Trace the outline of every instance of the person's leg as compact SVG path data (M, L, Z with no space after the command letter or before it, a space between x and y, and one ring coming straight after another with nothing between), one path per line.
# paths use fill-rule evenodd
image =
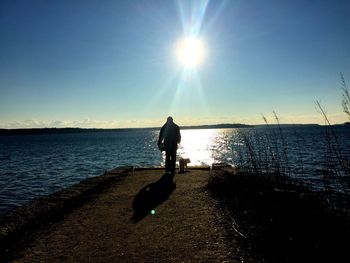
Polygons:
M176 150L171 152L170 163L171 161L170 166L171 164L170 169L171 173L175 173L176 161Z
M166 151L165 167L165 171L167 172L171 172L171 153L168 151Z

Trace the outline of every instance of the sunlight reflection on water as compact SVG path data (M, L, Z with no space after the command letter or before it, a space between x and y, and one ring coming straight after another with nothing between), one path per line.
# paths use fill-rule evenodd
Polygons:
M192 166L205 164L210 165L215 162L222 162L224 161L230 163L232 162L232 137L235 137L237 133L235 130L217 129L206 129L200 130L181 130L182 139L178 151L178 157L190 158L191 162L190 165Z

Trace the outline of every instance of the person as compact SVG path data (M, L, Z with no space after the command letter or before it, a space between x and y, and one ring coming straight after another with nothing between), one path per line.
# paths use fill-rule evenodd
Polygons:
M160 131L158 142L158 146L161 151L165 150L166 156L165 164L165 168L166 172L173 174L175 173L176 157L177 147L179 142L180 143L181 142L181 138L180 129L178 125L173 122L173 119L170 115L167 119L167 121L162 127Z

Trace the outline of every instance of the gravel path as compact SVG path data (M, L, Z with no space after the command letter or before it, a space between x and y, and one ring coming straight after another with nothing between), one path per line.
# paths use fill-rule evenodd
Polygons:
M206 194L205 187L209 174L208 170L190 170L184 174L175 174L176 189L171 181L161 180L164 171L155 169L148 169L132 172L123 181L113 183L108 189L66 216L64 220L51 226L47 229L35 235L35 241L26 248L14 262L235 262L234 249L225 242L225 232L219 212L213 200ZM153 207L155 214L134 214L133 204L138 207ZM161 193L164 188L168 193Z

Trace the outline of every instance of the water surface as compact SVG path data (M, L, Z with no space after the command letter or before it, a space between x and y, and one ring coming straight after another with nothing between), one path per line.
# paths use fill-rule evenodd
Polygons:
M164 154L160 153L157 147L158 131L152 130L134 130L128 131L97 133L63 134L30 135L12 136L0 136L0 214L37 197L48 194L78 182L87 177L100 175L105 171L120 166L129 165L140 167L164 165ZM225 162L237 166L239 159L239 149L245 146L238 132L253 132L257 135L271 133L271 129L261 128L254 129L205 129L181 130L182 141L179 147L178 156L190 158L192 165L211 164L215 162ZM305 180L317 181L322 179L320 171L324 168L325 132L325 127L299 127L295 128L283 128L283 134L288 146L288 154L291 163L300 164L300 153L302 153ZM349 155L350 144L349 127L340 126L336 129L342 149Z

